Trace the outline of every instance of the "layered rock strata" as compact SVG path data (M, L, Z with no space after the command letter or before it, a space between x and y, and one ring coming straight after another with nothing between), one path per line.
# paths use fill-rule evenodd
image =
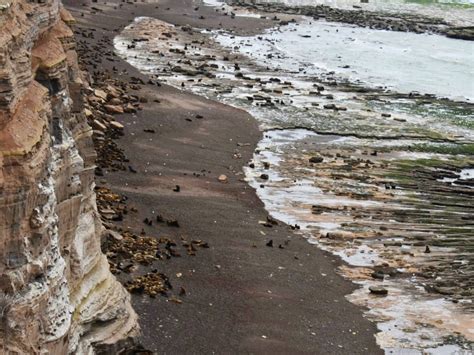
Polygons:
M73 34L69 26L74 20L58 0L0 0L0 279L0 348L2 353L91 353L97 350L118 349L132 342L138 331L136 315L130 305L130 296L110 272L107 260L100 250L100 237L102 227L97 210L94 189L94 171L95 153L92 143L92 131L87 123L83 106L83 92L88 86L78 67Z

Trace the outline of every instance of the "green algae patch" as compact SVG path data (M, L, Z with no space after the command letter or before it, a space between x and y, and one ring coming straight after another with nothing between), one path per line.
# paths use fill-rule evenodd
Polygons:
M437 154L455 155L459 155L474 156L474 144L441 144L423 143L415 144L409 147L409 151L416 152L432 153Z

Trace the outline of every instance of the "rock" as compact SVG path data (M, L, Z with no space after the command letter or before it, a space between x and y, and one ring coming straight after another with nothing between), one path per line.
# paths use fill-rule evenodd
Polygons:
M123 130L124 128L124 126L120 123L116 121L112 121L110 122L109 123L110 127L118 130Z
M123 236L119 233L113 230L109 229L107 229L105 233L108 239L110 239L113 241L118 242L116 241L121 241L123 240Z
M171 227L175 227L179 228L180 226L178 221L176 220L168 220L167 219L166 224Z
M326 238L336 240L351 240L355 238L354 233L350 232L351 231L336 230L335 231L327 232L326 234Z
M94 129L99 131L104 132L107 130L107 127L102 123L98 120L96 119L97 120L93 120L91 124Z
M470 27L455 27L451 28L445 32L447 37L465 40L468 40L473 41L474 39L474 27L472 26Z
M393 120L400 122L407 122L407 120L406 119L398 118L393 118Z
M271 224L272 225L276 226L279 225L278 221L273 218L269 215L267 217L267 222Z
M127 289L132 293L142 294L144 293L148 295L153 298L160 294L166 295L168 290L172 288L168 278L164 274L153 271L142 276L137 277L132 280L127 282L126 285ZM169 300L175 300L177 304L182 302L174 298Z
M87 118L92 118L93 116L93 112L91 111L92 110L86 109L85 108L84 113Z
M313 156L315 157L311 157L309 160L310 163L322 163L324 160L324 158L320 156Z
M435 286L433 290L442 295L450 296L456 294L456 290L457 291L456 287L451 287Z
M388 290L385 288L381 286L370 286L369 289L370 293L378 295L386 295L388 294Z
M96 193L93 187L95 160L90 124L96 132L105 132L108 126L95 113L104 98L104 91L87 90L89 76L79 70L74 34L67 24L75 22L59 0L15 0L9 9L0 9L0 87L0 243L2 247L2 261L0 269L0 299L2 311L0 345L1 353L7 354L72 353L93 353L103 348L112 349L131 343L138 334L137 317L131 306L130 295L112 274L106 256L102 253L100 240L104 231L96 202ZM8 301L8 311L3 313L5 301ZM11 303L7 295L14 295ZM90 101L84 96L87 91Z
M107 93L107 98L109 99L118 98L120 97L120 93L119 90L111 85L107 85L106 89Z
M124 113L124 109L121 106L117 105L104 105L104 109L109 113L114 114L120 114Z
M33 229L37 229L41 227L45 222L45 221L41 213L39 208L35 208L32 212L31 216L30 217L30 227Z
M228 181L228 177L225 175L223 174L219 176L218 179L219 181L223 183L227 183Z
M104 91L99 89L95 89L94 91L94 95L99 98L103 99L104 101L107 100L107 93Z
M107 102L111 105L120 105L122 104L122 100L121 100L118 98L113 98Z
M269 178L268 174L262 174L261 173L260 178L264 180L268 180Z
M123 109L124 112L129 113L136 113L137 111L137 109L130 103L128 103Z
M376 271L371 274L372 278L377 279L383 280L385 277L384 273L382 272L378 272Z

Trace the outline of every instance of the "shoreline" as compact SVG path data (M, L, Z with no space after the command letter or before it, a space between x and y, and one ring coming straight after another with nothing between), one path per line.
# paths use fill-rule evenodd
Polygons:
M213 34L217 31L205 31L201 34L199 29L193 30L187 26L179 27L175 27L171 24L156 19L146 18L136 18L135 21L117 36L115 41L115 47L119 55L133 65L140 69L145 73L158 74L162 80L180 90L183 82L185 84L186 90L205 97L236 107L242 108L253 115L261 124L261 129L265 131L265 137L275 134L271 131L266 131L266 128L273 127L272 123L278 126L283 124L283 128L287 127L286 121L281 121L275 118L272 113L279 114L280 111L285 112L291 115L295 115L294 111L285 110L285 103L281 101L282 94L292 96L291 92L295 93L295 89L301 91L301 84L304 88L304 83L294 82L292 76L285 75L285 71L276 71L269 69L262 68L257 62L256 66L245 54L250 52L248 48L252 47L252 40L243 40L239 33L235 33L235 40L232 41L234 50L226 50L231 47L224 41L218 41L217 46L212 44L216 37ZM391 290L388 292L393 296L387 296L385 303L383 299L378 299L368 296L367 283L377 283L377 280L370 281L370 271L368 275L369 279L363 288L359 289L348 297L356 304L367 306L371 303L370 310L364 314L371 319L379 321L376 326L384 332L377 334L377 339L380 339L379 345L383 345L386 351L393 350L384 337L385 333L393 333L388 329L412 329L414 325L405 324L403 314L411 308L418 309L425 309L425 305L421 304L416 307L409 306L411 302L404 302L408 305L395 312L400 314L393 320L396 324L389 325L388 328L384 321L386 318L380 314L373 317L374 313L376 314L380 311L380 307L385 308L390 304L394 294L405 293L401 290L405 288L403 280L410 275L413 277L421 276L421 280L423 279L430 284L423 284L428 293L432 293L436 288L441 293L445 294L447 292L453 293L452 289L446 290L442 287L447 283L440 282L436 282L441 288L435 285L435 289L432 286L433 282L430 278L431 269L426 269L423 265L418 263L414 260L410 263L407 259L409 270L403 271L407 264L403 262L397 261L390 257L386 261L393 267L402 267L400 276L395 276L390 270L385 268L383 264L377 264L374 269L381 270L383 274L387 273L388 277L394 276L396 282L394 283L387 279L387 285ZM280 193L288 194L292 188L296 188L298 182L294 181L295 184L291 183L298 174L295 175L287 181L290 186L287 186L290 190L282 190L278 191L278 186L276 190L272 187L274 183L279 180L277 177L275 182L275 175L275 164L270 163L270 166L263 164L261 173L267 174L270 178L267 182L264 182L266 189L261 189L262 179L258 178L259 173L255 182L250 176L255 175L250 171L254 169L246 169L246 181L253 181L253 186L257 189L257 193L261 200L265 201L267 211L271 211L271 215L282 220L291 225L295 224L293 212L297 215L300 213L307 213L310 209L299 205L298 196L292 195L288 202L293 203L290 205L283 201L278 202L274 207L273 202L274 198L267 198L266 190L270 190L269 195L276 194L275 197ZM404 348L403 344L407 341L406 337L412 337L413 348L423 348L436 347L440 344L445 344L444 337L445 334L438 334L430 337L428 342L427 334L419 334L418 341L422 343L415 346L415 341L417 335L409 335L407 330L407 333L400 334L403 338L399 344L400 348ZM419 235L411 235L405 239L403 243L407 244L402 251L397 251L397 242L387 241L387 246L390 250L390 253L395 252L394 256L402 254L406 255L407 248L412 250L412 256L419 255L418 251L423 252L420 247L426 243L418 241ZM338 80L335 90L331 90L322 94L318 92L316 99L313 97L307 97L310 102L316 100L319 106L322 106L326 98L336 99L339 95L345 96L346 92L351 92L350 85L348 87L344 81L342 89ZM377 219L377 213L374 215L373 211L368 210L363 213L374 216L376 221L386 224L387 232L381 233L392 235L396 238L396 226L390 224L391 218L380 220ZM351 105L344 101L337 101L337 106L329 104L324 104L324 109L331 107L338 107L336 111L340 111L344 112L347 104L347 112L344 116L349 118L356 106ZM357 252L355 256L346 259L347 254L352 254L354 251L354 245L346 245L346 249L341 250L335 255L342 255L344 260L348 261L352 266L352 259L357 259L364 255ZM450 326L443 322L438 324L446 324L439 326L439 331L442 332L448 327L453 326L452 321L459 321L465 324L464 329L470 328L465 321L465 317L461 315L457 316L454 314L448 317ZM325 220L330 220L331 216L337 220L340 220L342 216L334 208L323 203L320 210L325 210L327 216ZM418 135L421 142L426 139L432 143L440 144L438 139L446 135L441 134L439 136L435 133L425 132L426 136ZM435 254L429 254L436 258L436 255L440 256L443 250L436 248L442 246L439 241L430 241L429 238L427 242L430 247L434 247ZM432 312L427 310L423 311L414 311L417 315L416 319L426 319L429 324L428 318L434 317L426 317L422 314L431 314L436 317L437 312L434 308ZM416 95L411 94L407 97L412 100L422 99L425 104L427 98L431 98L432 95ZM319 83L318 88L319 92L319 87L327 89L326 85L332 86L333 82L319 81L316 75L316 83ZM324 173L320 182L314 181L314 185L327 189L328 185L324 182ZM469 303L469 300L458 300L460 288L453 295L453 302L458 302ZM459 171L459 166L451 166L445 164L440 166L441 169ZM402 186L402 190L406 189L410 189L414 188L405 182L402 181L398 182L390 182L394 184L400 183ZM340 170L341 166L337 164L329 169L327 165L324 170L328 169L328 173ZM440 175L438 173L426 175L428 177L427 186L431 186L434 182L429 179ZM386 116L391 117L386 113L392 111L389 107L385 107L382 112L377 113L383 117ZM391 94L383 92L382 96L392 97L399 100L400 94L395 93ZM260 150L265 156L267 153L258 148L254 157L256 161L260 161ZM309 220L325 217L316 217L320 208L316 208L313 212L313 216L308 216ZM327 157L330 158L342 153L337 151L329 151ZM296 158L296 167L305 166L306 164L300 161L301 156ZM307 225L307 220L297 218L297 224L303 226ZM378 243L375 239L369 238L368 243L369 251L379 253L369 248L371 243ZM387 210L387 212L394 215L395 220L400 217L399 212ZM167 34L157 42L153 39L160 37L153 34L157 33ZM320 233L316 231L315 236L311 236L310 240L314 241L318 240ZM375 233L374 237L381 234L377 230L379 226L374 226L376 230L369 231L369 233ZM183 43L199 43L199 46L186 47ZM338 137L345 136L344 134L341 135L339 130L334 131L331 129L332 133ZM331 121L338 118L336 117L342 114L337 112L334 118L330 113L328 117ZM302 127L302 128L319 131L318 126ZM332 187L329 191L334 191L340 189L340 183ZM406 293L408 298L418 293L413 290ZM413 158L422 158L423 155L411 152ZM384 143L378 141L385 146L387 141L389 145L394 145L389 142L394 140L392 136L390 140L384 140ZM465 341L460 338L458 342L460 346L465 347L466 345ZM314 191L308 194L318 199L318 193ZM267 78L271 77L283 84L276 84ZM364 101L370 101L374 99L371 93ZM236 17L243 16L247 16L243 13L236 11ZM365 149L375 149L379 150L379 146L375 147L370 145ZM396 154L397 148L394 149L384 149L385 153L391 150ZM357 283L352 276L348 276L344 270L343 274ZM392 310L386 310L389 319L393 318L390 314ZM456 313L448 303L443 309L451 309ZM461 331L461 333L466 335L469 340L469 332ZM225 36L225 31L219 31L219 36ZM417 216L413 216L413 223L417 224ZM291 105L288 107L292 110L297 108L298 106ZM323 125L319 127L325 127L324 122L318 121L318 125ZM360 245L360 240L355 239L354 242L356 245ZM417 169L424 165L423 161L420 161ZM310 199L307 202L308 206L315 202ZM379 190L376 182L372 189ZM417 272L417 268L415 265L420 266L422 271ZM318 115L325 111L316 109ZM366 159L364 152L359 159ZM358 237L362 239L368 236L363 234ZM222 56L226 57L230 60L220 60ZM354 137L360 136L357 132L353 132ZM283 208L283 214L278 212L279 208ZM418 329L422 332L427 330L423 327ZM436 106L437 99L433 97L433 102ZM263 40L259 34L255 39ZM157 67L150 67L148 63L152 63ZM434 189L444 189L440 186L437 187L433 186ZM443 273L443 268L440 264L439 270ZM375 121L370 122L373 124L379 121L374 117ZM263 104L262 109L258 109L259 104ZM267 63L273 68L272 62L265 62ZM367 176L368 171L365 172L362 176ZM435 296L426 295L428 299ZM469 191L458 191L463 194ZM455 102L447 102L452 106ZM468 246L468 244L460 246L463 248ZM368 252L364 248L361 253ZM302 146L303 151L306 151L306 147ZM218 45L224 43L224 48ZM349 230L348 236L353 235ZM403 118L399 122L406 122ZM465 162L460 161L462 167ZM371 262L378 262L376 258ZM395 170L401 168L394 166ZM350 198L352 192L346 197ZM457 223L455 218L452 223ZM232 63L238 63L237 67ZM272 93L272 87L276 90ZM414 285L408 285L408 289ZM395 116L394 120L400 119ZM257 164L250 164L253 165L257 168ZM404 117L406 118L411 120L411 117ZM363 221L361 226L365 227ZM447 301L439 300L441 303ZM370 189L367 191L370 196ZM321 237L324 239L324 232ZM448 338L452 333L447 334ZM228 35L233 37L233 33ZM213 91L208 89L213 87ZM313 142L308 144L315 144L314 140ZM374 159L370 159L372 164ZM381 193L384 194L383 187ZM370 224L370 220L365 222ZM337 245L337 240L333 242ZM459 282L464 282L461 278ZM252 102L253 100L257 100L257 102ZM287 135L292 133L283 133ZM307 178L312 179L309 175ZM235 79L231 78L235 75ZM249 105L248 98L251 103ZM446 103L446 101L439 99L442 101ZM391 120L383 120L388 122ZM381 138L385 138L382 134ZM409 227L409 231L413 227ZM188 82L192 83L189 86ZM329 224L334 226L334 223ZM417 239L414 242L413 238ZM412 139L416 137L411 136ZM323 249L327 250L325 246ZM330 95L333 94L334 98ZM284 75L282 78L280 75ZM456 128L450 128L456 130ZM383 134L387 134L385 131ZM453 172L452 174L457 175Z
M456 25L440 18L417 13L389 13L379 10L369 10L357 5L351 9L334 7L326 5L305 6L301 5L292 6L281 3L249 3L244 0L230 0L230 4L239 8L256 10L262 13L284 13L290 15L303 16L307 16L315 20L319 20L323 19L330 22L339 22L367 28L390 31L419 33L437 34L445 36L449 38L470 41L474 40L474 32L473 27L464 22L462 25Z
M125 134L117 142L138 174L123 171L111 172L98 179L98 183L127 196L127 203L139 212L126 216L119 225L139 232L143 228L149 235L170 235L177 240L184 235L207 241L211 247L193 257L155 263L154 267L168 275L172 283L186 288L187 294L178 305L165 298L152 299L145 296L133 296L134 306L139 316L143 335L141 341L146 348L165 353L175 353L194 348L197 353L227 349L232 352L284 352L313 353L316 348L322 353L346 353L348 348L353 353L382 353L375 343L375 325L362 317L362 309L349 303L344 297L357 287L335 273L335 268L342 263L330 254L308 246L306 240L293 234L288 226L280 224L271 228L262 227L259 221L268 218L262 203L242 178L241 168L250 159L262 133L258 129L255 119L243 111L165 86L142 84L137 93L146 100L135 116L128 114L115 116L125 127ZM145 83L149 79L120 59L112 55L115 31L126 26L140 15L156 15L160 19L172 23L216 27L222 22L224 26L240 26L247 31L258 31L272 22L252 19L233 20L212 12L212 8L191 9L187 0L165 2L156 9L154 4L124 5L114 10L111 6L96 4L83 7L71 1L64 1L79 22L75 29L97 28L92 38L78 37L86 48L95 48L98 52L89 54L89 67L105 68L112 75L126 81L135 76ZM152 217L154 209L180 221L180 228L142 224L143 218ZM229 181L223 184L217 178L224 173ZM265 246L272 239L274 248ZM156 135L143 130L155 129ZM180 192L173 191L176 185L180 185ZM125 69L127 74L117 75ZM286 250L278 249L280 243Z

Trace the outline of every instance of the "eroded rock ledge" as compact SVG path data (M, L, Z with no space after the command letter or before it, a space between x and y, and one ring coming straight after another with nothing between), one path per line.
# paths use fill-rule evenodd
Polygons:
M123 347L132 342L138 331L137 318L130 304L130 296L110 272L107 260L100 250L100 237L102 227L97 210L94 189L94 169L95 153L91 139L92 133L84 113L82 92L88 85L78 68L73 34L69 26L74 20L58 0L0 0L0 254L0 346L3 353L90 353L97 349L104 351L108 346Z

